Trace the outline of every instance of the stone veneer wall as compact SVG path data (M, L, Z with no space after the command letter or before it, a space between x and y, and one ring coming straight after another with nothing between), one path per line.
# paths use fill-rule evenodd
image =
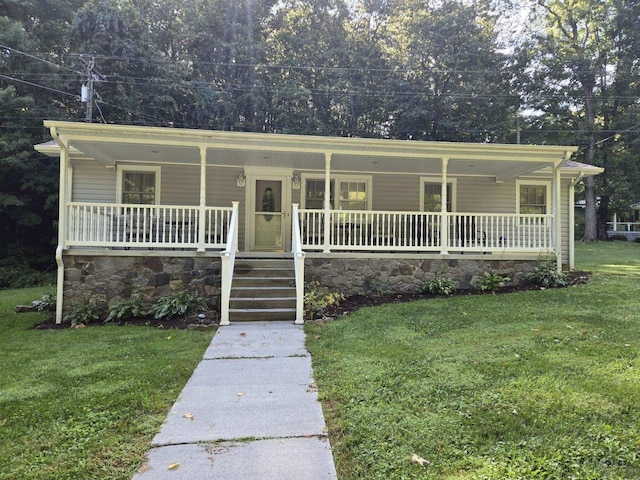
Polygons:
M219 307L220 299L221 266L219 257L203 257L195 258L185 257L123 256L82 256L70 255L64 257L65 272L64 289L64 312L71 310L73 300L81 304L91 299L98 302L105 302L111 305L124 298L128 298L135 291L141 292L145 300L150 303L161 297L186 287L193 287L197 294L205 298L212 307Z
M517 260L441 259L366 258L306 258L305 263L305 278L306 282L317 281L322 285L337 290L346 295L374 292L381 293L417 293L425 281L438 272L453 278L458 289L469 289L473 287L477 278L485 271L491 271L500 275L510 277L513 283L520 283L524 274L532 270L535 261Z

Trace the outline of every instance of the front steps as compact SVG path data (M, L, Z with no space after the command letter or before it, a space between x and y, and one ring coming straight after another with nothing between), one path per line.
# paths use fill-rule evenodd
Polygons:
M294 262L291 254L236 254L229 308L229 322L239 321L296 320L296 296Z

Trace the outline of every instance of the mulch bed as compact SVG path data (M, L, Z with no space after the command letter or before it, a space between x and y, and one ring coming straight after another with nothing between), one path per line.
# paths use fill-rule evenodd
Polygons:
M340 304L328 307L324 313L324 317L337 318L353 312L363 307L406 302L436 297L435 295L425 294L389 294L387 295L356 295L350 296L341 301ZM204 329L217 326L219 322L219 312L211 310L204 313L204 319L196 313L185 318L177 317L169 319L157 320L150 317L138 318L119 323L113 322L109 324L148 326L161 329ZM89 325L77 325L73 327L68 321L57 325L52 317L34 325L32 329L44 330L51 329L84 328L88 326L103 326L103 322L90 323ZM587 283L591 276L590 272L575 271L567 273L567 286L570 286ZM510 286L499 289L496 293L503 294L531 290L540 290L544 289L535 285L521 285L519 286ZM483 294L475 290L459 290L454 295L476 295Z

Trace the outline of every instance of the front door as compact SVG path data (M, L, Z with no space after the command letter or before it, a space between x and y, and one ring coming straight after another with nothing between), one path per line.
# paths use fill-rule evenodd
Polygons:
M283 177L256 177L253 183L253 215L252 229L254 242L251 249L258 251L284 251L288 245L286 233L287 229L286 218L287 208L285 190L286 182Z

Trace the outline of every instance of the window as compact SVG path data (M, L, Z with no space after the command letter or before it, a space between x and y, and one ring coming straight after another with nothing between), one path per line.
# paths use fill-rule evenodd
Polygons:
M338 209L343 210L367 210L367 193L366 182L354 181L342 181L340 184L340 196Z
M549 212L548 196L547 191L549 186L545 184L523 184L518 183L518 213L523 214L545 214Z
M121 167L118 171L118 197L121 203L130 204L149 204L151 205L159 203L159 187L160 169L155 167Z
M371 180L369 177L351 177L342 176L334 178L330 182L330 201L333 208L340 210L370 210L371 192L370 184ZM304 208L309 209L324 209L325 180L320 178L305 177L303 173L303 187ZM336 193L336 184L339 188Z
M421 209L425 212L441 212L442 198L441 181L435 179L435 178L422 178L421 181L422 185L421 198ZM456 182L454 178L447 183L447 203L446 208L447 212L451 212L455 211L456 191Z
M307 179L305 193L305 208L310 209L323 209L324 207L325 180L313 179ZM330 185L331 197L333 197L334 187L334 181L330 181Z

